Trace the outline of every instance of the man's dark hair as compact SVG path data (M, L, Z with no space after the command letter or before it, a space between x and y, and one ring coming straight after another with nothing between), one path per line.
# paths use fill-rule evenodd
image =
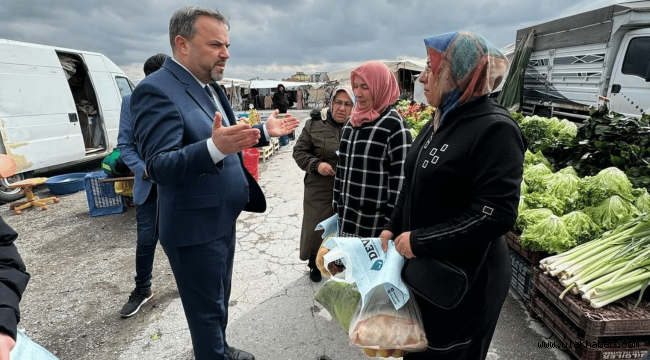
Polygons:
M179 9L171 16L169 27L169 36L173 54L176 50L175 37L179 35L190 41L197 32L195 25L196 21L199 16L208 16L222 23L229 30L229 23L226 17L216 9L212 9L195 6L185 6Z
M163 64L168 56L166 54L160 53L159 53L148 58L145 62L143 68L145 75L146 76L147 76L161 68Z

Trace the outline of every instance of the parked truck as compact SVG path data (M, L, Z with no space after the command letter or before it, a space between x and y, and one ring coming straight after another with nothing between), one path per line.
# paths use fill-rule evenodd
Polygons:
M0 39L0 132L2 137L0 152L13 158L17 165L16 176L0 179L0 202L12 201L23 196L18 189L10 189L8 184L31 177L35 172L50 170L102 158L116 146L122 97L130 93L134 86L122 70L105 56L99 53Z
M608 103L610 110L630 116L638 117L645 113L650 113L650 1L638 1L617 4L517 30L517 49L514 57L530 55L529 61L520 62L522 76L514 76L510 71L503 92L517 90L518 103L524 114L564 118L579 122L589 117L589 109L604 102ZM523 46L527 36L534 36L532 45ZM511 81L518 81L517 86L508 86Z

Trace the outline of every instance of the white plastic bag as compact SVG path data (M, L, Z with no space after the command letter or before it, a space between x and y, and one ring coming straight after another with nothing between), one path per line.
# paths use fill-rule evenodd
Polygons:
M408 352L424 351L428 347L420 312L413 298L397 310L385 291L381 287L377 287L369 294L366 304L357 310L350 325L349 337L351 344L359 346L365 349L382 350L377 355L386 357L398 355L402 357L403 353L395 353L394 350L400 350Z
M324 267L334 276L349 283L356 283L362 298L362 307L365 306L367 296L374 287L382 287L389 297L397 310L406 303L410 296L408 288L401 279L401 270L405 260L396 250L393 242L388 242L388 249L385 253L381 246L381 238L331 237L322 245L330 250L323 255ZM344 266L344 271L340 273L331 273L331 264L339 259Z

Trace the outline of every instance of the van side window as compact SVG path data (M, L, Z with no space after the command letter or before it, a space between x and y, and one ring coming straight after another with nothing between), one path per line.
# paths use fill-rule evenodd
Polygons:
M115 80L117 85L120 92L120 95L123 99L123 97L132 93L132 85L131 87L130 82L127 78L121 77L116 77Z
M628 75L634 75L645 78L648 67L650 63L650 37L638 37L631 40L627 49L622 68L622 73Z

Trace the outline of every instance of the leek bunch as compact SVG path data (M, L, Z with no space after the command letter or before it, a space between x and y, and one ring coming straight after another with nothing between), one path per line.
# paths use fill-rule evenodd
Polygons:
M558 277L565 289L560 298L570 291L588 301L593 308L599 308L633 293L640 291L635 308L639 305L644 292L650 282L650 214L645 214L623 224L605 233L598 239L587 242L563 253L542 259L539 267L552 276Z

